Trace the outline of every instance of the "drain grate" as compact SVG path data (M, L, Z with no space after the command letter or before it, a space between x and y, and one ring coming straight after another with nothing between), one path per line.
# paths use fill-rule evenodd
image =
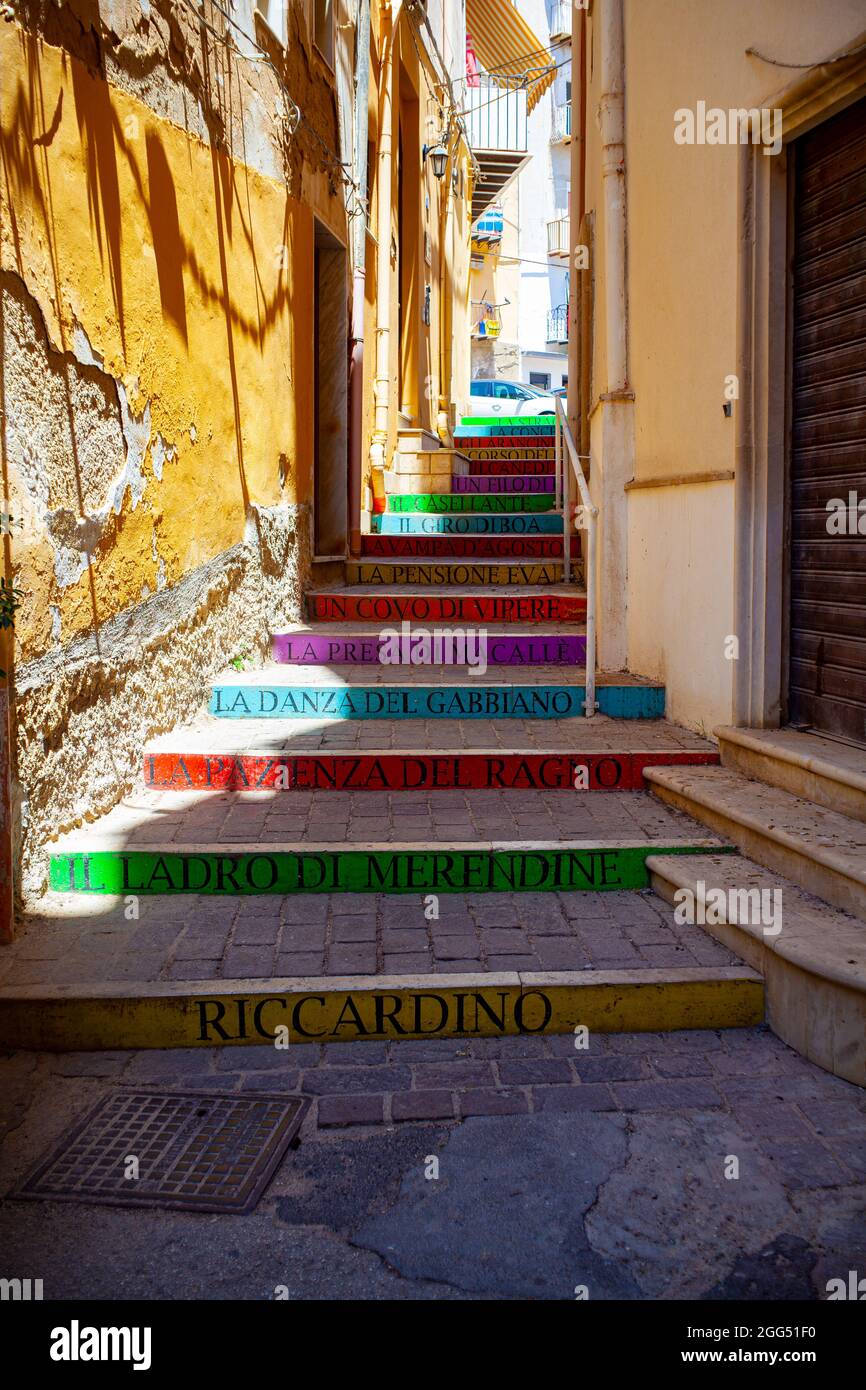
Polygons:
M41 1199L139 1207L146 1206L215 1212L249 1212L256 1204L297 1132L308 1102L301 1098L272 1095L223 1095L207 1092L160 1092L144 1089L111 1091L65 1133L50 1154L11 1195L26 1200Z

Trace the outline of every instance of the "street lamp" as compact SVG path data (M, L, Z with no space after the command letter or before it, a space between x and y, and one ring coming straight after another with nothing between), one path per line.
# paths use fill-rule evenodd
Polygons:
M438 181L444 177L448 159L448 152L445 146L440 142L433 146L424 145L422 155L424 162L430 157L434 175Z

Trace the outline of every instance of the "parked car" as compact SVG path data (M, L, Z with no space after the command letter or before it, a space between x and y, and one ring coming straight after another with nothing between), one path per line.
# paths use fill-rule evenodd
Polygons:
M556 411L555 396L518 382L478 378L471 382L470 415L479 417L492 416L512 417L522 415L537 416L554 415Z

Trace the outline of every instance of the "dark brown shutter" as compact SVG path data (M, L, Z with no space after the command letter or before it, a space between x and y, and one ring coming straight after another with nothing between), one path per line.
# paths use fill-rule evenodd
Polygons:
M793 377L790 500L791 542L790 573L790 668L788 714L791 723L866 743L866 534L828 534L828 502L835 498L866 503L866 101L860 101L796 142ZM866 508L860 515L866 533Z

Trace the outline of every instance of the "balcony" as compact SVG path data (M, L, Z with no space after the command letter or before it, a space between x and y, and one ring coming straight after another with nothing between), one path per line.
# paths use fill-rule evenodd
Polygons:
M551 134L551 144L570 142L572 134L572 105L570 101L554 107L553 112Z
M528 160L527 81L525 77L505 77L496 86L482 76L482 86L466 88L466 122L470 145L480 167L480 176L473 191L472 216L474 222L497 200L505 187Z
M572 34L572 3L568 0L554 0L550 21L550 38L555 39L570 38Z
M547 343L567 344L569 335L569 311L567 305L561 305L547 313Z
M548 256L568 259L570 255L570 218L567 214L547 223L548 245Z

